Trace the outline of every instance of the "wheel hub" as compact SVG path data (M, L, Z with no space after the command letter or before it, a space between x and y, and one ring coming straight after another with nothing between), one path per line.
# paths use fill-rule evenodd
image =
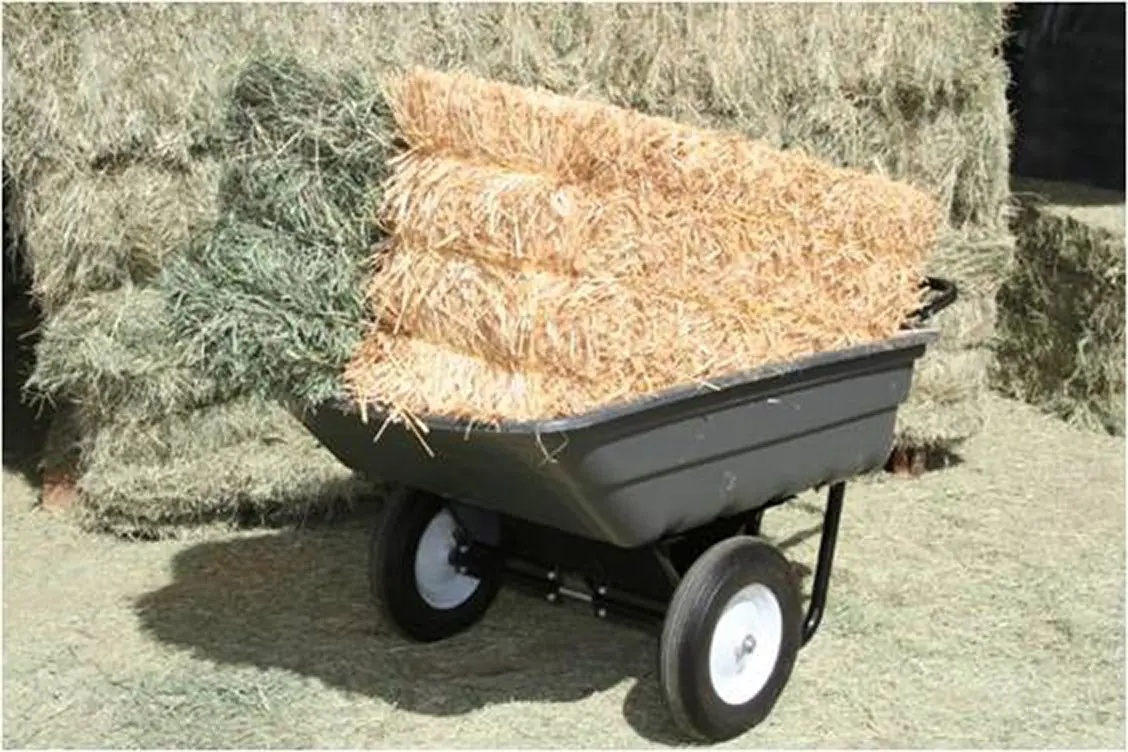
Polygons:
M443 610L453 609L468 601L478 589L480 582L478 578L461 573L450 561L459 544L457 538L459 525L449 510L444 509L437 514L423 531L416 552L414 567L416 586L421 597L432 608Z
M742 705L752 700L767 684L776 666L782 646L782 610L774 593L764 584L754 584L742 589L729 600L716 622L710 646L709 671L711 682L719 698L729 705Z

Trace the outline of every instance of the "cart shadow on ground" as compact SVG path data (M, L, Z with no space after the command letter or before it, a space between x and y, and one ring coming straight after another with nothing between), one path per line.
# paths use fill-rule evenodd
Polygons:
M443 642L424 646L407 642L382 623L368 595L366 569L367 544L372 526L379 522L376 505L346 520L293 530L200 543L178 554L172 562L172 583L137 600L135 607L143 632L161 643L191 652L197 658L221 665L287 670L340 690L380 699L404 711L433 716L463 715L494 704L514 702L571 703L634 679L623 707L624 718L641 737L664 744L685 744L673 731L656 679L657 631L598 620L580 605L553 605L505 589L483 621L467 632ZM777 542L785 549L818 534L819 524ZM811 523L821 523L821 510L812 507Z

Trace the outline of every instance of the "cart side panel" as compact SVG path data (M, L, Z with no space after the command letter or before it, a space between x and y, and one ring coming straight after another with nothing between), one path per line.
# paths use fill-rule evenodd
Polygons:
M897 408L908 395L914 363L924 352L925 339L918 334L850 353L824 356L714 391L703 390L600 416L503 429L472 429L434 420L423 439L398 424L384 426L377 415L364 422L356 412L329 404L300 416L307 428L346 465L373 478L414 486L439 495L589 538L630 548L836 480L844 479L882 465L891 447Z
M424 438L426 449L418 436L399 423L382 427L378 419L364 422L357 413L326 407L301 415L302 422L340 462L372 479L404 485L579 535L592 536L593 528L582 499L571 497L575 490L567 477L559 478L561 467L546 460L534 437L527 435L513 436L487 432L473 432L469 437L463 432L433 428Z
M600 446L571 471L584 484L584 497L601 500L596 518L602 536L622 546L632 546L696 527L717 518L741 512L825 483L845 479L883 465L891 449L898 405L907 397L912 375L912 362L897 367L828 383L817 383L761 400L745 402L716 412L690 416Z

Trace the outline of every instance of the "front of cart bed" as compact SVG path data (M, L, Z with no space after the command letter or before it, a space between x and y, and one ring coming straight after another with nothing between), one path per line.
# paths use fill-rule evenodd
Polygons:
M372 592L388 618L409 638L430 642L470 627L483 615L503 581L529 589L551 602L581 601L600 617L614 616L661 627L659 677L674 720L686 734L712 741L732 738L766 718L787 682L799 648L813 636L823 612L846 480L884 465L892 445L898 408L908 395L915 363L938 333L917 328L879 342L755 370L711 384L676 389L574 418L488 427L428 418L425 434L334 403L299 415L311 432L345 464L372 477L401 484L410 491L389 502L372 540L370 573ZM830 489L810 601L805 613L795 568L759 533L763 511L822 485Z

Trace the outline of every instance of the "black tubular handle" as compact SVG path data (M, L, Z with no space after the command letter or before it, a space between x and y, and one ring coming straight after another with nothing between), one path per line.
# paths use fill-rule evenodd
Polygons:
M934 316L954 303L958 297L958 289L955 283L951 281L933 277L926 277L921 284L922 288L930 290L936 294L930 301L913 312L909 317L920 323L924 323Z

